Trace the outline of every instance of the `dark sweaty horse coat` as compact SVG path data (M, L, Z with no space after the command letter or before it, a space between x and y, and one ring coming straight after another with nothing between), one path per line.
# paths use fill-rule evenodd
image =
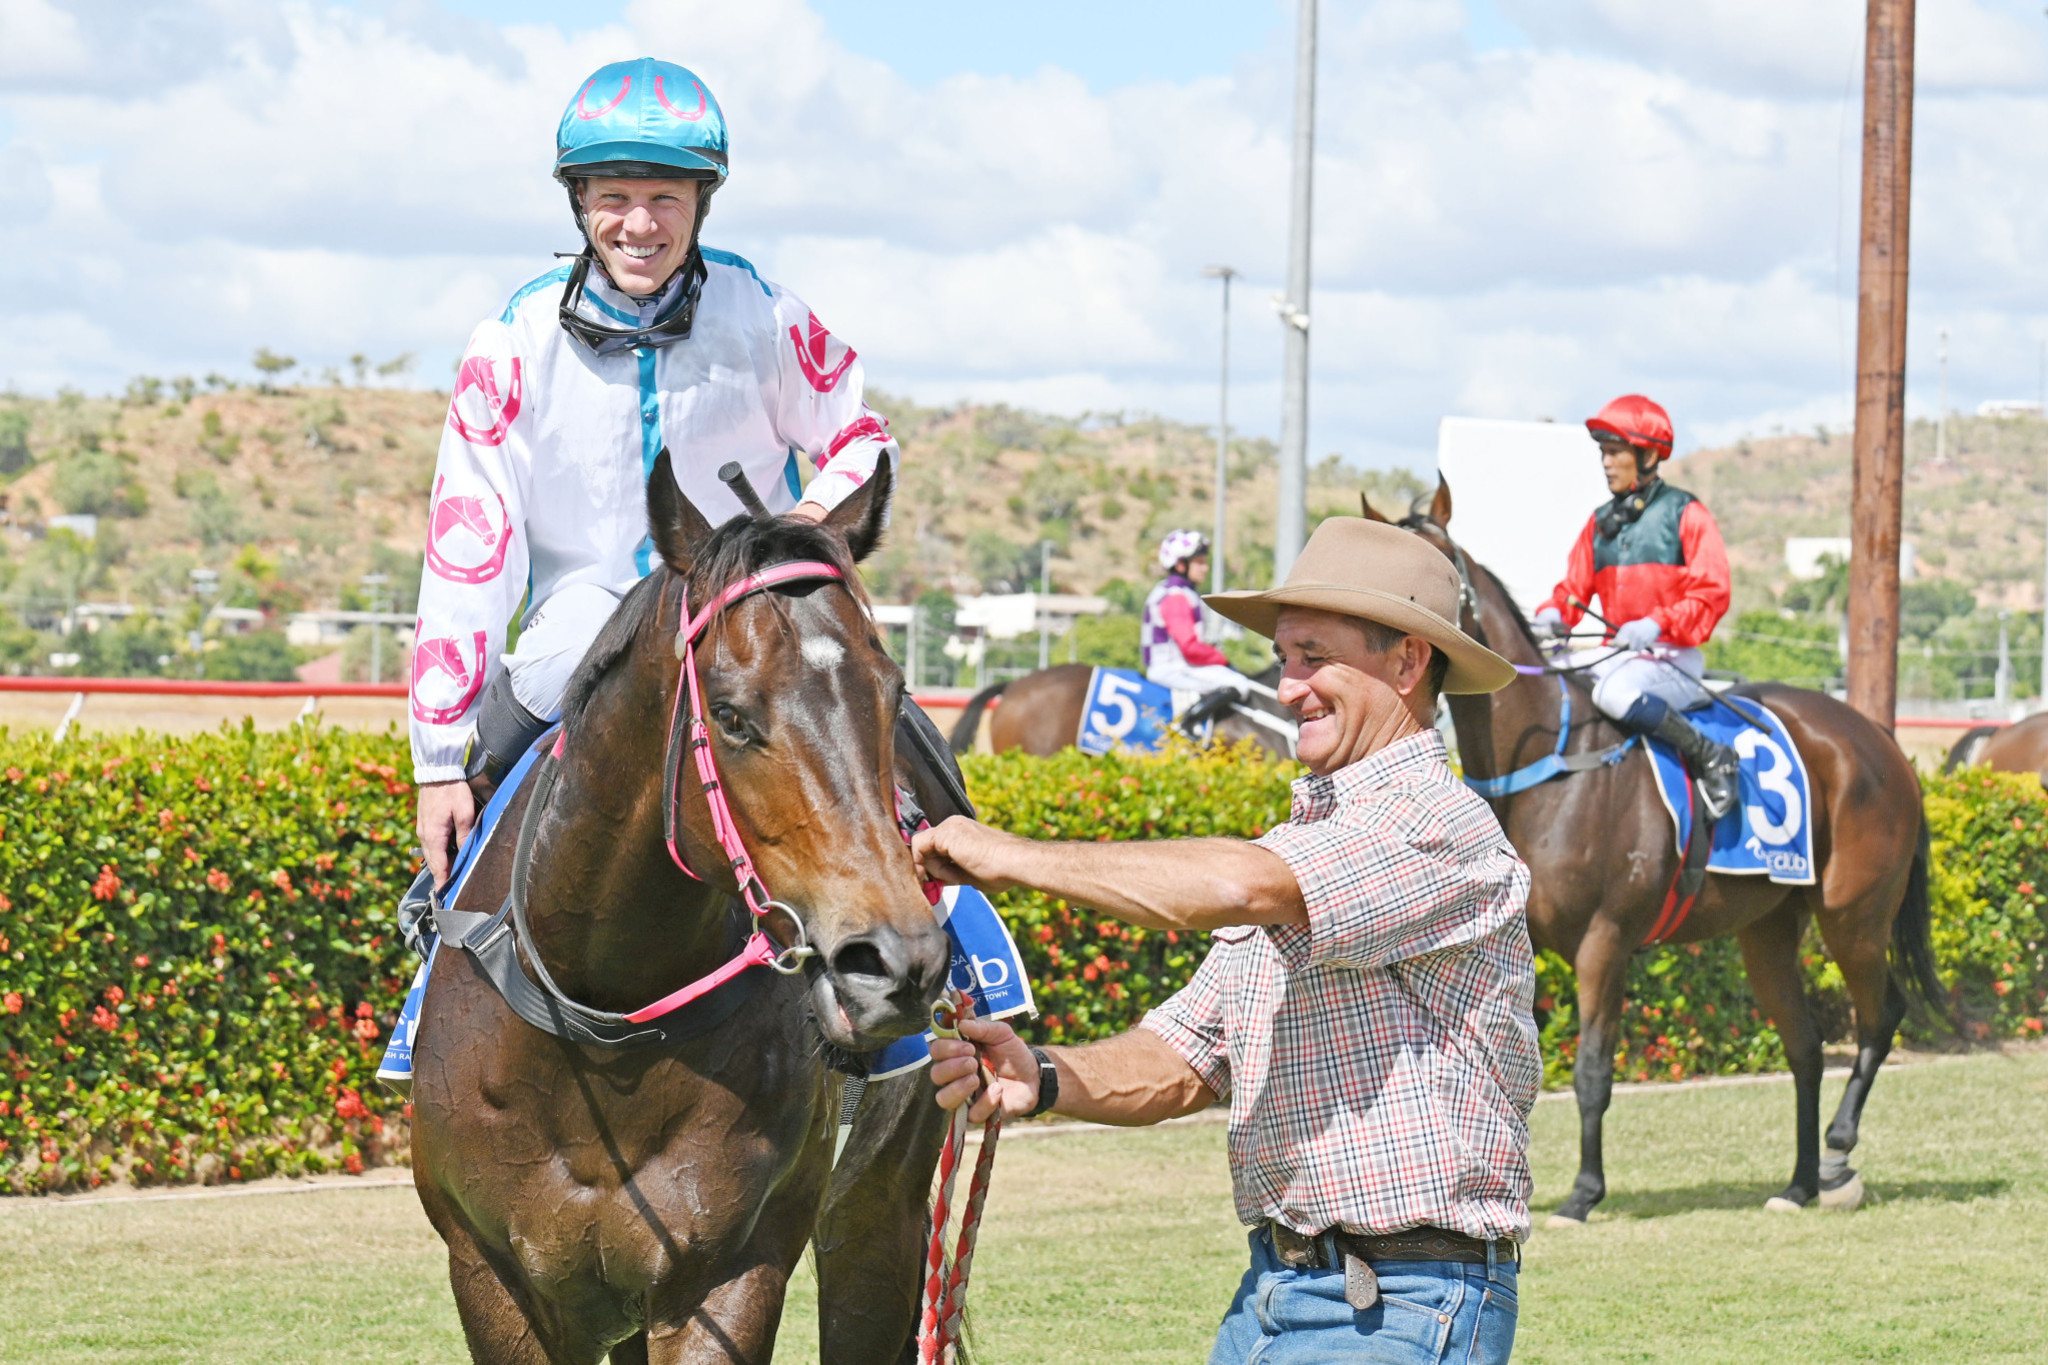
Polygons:
M694 606L750 571L796 559L838 564L845 581L796 583L742 600L714 620L697 647L710 740L740 831L770 893L800 914L819 953L800 976L745 972L729 1016L678 1046L621 1051L571 1044L522 1022L454 946L445 944L423 1007L414 1094L414 1170L421 1204L449 1247L451 1281L473 1358L497 1365L764 1361L772 1353L787 1280L816 1230L828 1361L897 1361L912 1330L925 1197L943 1123L920 1074L872 1088L845 1162L832 1167L839 1078L821 1060L828 1047L857 1053L922 1027L946 973L947 949L897 828L894 788L903 775L892 739L903 679L874 634L852 567L877 541L891 485L887 467L816 529L787 519L736 519L715 533L677 491L664 454L649 479L648 509L661 564L628 595L585 659L564 706L565 741L541 809L529 812L531 781L465 889L467 907L498 904L512 886L515 827L531 845L526 894L534 944L562 991L580 1004L622 1013L664 996L730 957L745 926L693 768L680 783L680 844L700 883L675 868L664 845L663 748L681 670L674 645L685 586ZM941 792L917 792L935 818L949 812Z
M1781 716L1809 771L1817 883L1811 887L1773 884L1764 877L1711 875L1672 941L1691 942L1734 933L1759 1004L1778 1028L1796 1084L1796 1144L1792 1179L1774 1200L1853 1204L1862 1188L1847 1164L1868 1092L1913 996L1938 1010L1945 995L1933 970L1929 928L1927 843L1916 773L1888 734L1825 694L1775 685L1740 689ZM1555 1219L1581 1222L1606 1193L1600 1129L1611 1094L1627 964L1656 924L1680 864L1671 825L1642 754L1613 765L1558 778L1491 803L1533 876L1527 915L1533 942L1572 961L1577 973L1580 1034L1573 1080L1582 1118L1581 1172ZM1448 698L1466 773L1475 778L1499 778L1552 752L1560 718L1558 678L1527 675L1497 694ZM1819 1112L1823 1041L1804 992L1798 953L1806 924L1816 922L1854 1003L1858 1055L1840 1106L1825 1135L1830 1158L1823 1168ZM1467 559L1449 538L1450 490L1441 483L1434 500L1401 522L1451 556L1471 585L1461 622L1467 632L1519 666L1547 662L1520 611L1491 572ZM1626 737L1595 710L1581 675L1566 675L1573 694L1571 754L1602 749Z

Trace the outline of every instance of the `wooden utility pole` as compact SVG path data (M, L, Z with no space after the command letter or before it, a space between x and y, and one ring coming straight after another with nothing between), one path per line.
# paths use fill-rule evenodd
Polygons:
M1853 441L1852 536L1848 613L1848 700L1850 705L1889 731L1895 721L1902 491L1904 458L1904 389L1907 304L1915 0L1867 0L1867 19L1855 429Z

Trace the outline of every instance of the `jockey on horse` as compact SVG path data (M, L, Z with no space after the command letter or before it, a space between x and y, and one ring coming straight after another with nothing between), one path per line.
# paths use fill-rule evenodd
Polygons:
M1597 443L1613 500L1592 514L1570 554L1565 577L1532 618L1539 632L1560 636L1580 621L1597 594L1610 629L1604 649L1580 653L1594 681L1594 705L1629 731L1663 738L1681 753L1698 781L1707 817L1716 821L1734 807L1738 794L1738 758L1732 749L1700 733L1681 713L1711 699L1700 681L1705 667L1700 649L1730 605L1730 573L1723 540L1711 512L1694 495L1662 482L1658 465L1671 456L1674 431L1667 410L1647 397L1631 394L1615 399L1585 423Z
M1147 680L1177 691L1193 691L1201 697L1181 717L1181 725L1191 727L1250 694L1247 679L1230 665L1222 651L1201 639L1198 632L1203 606L1198 583L1208 572L1210 544L1199 531L1181 529L1170 532L1161 542L1157 558L1167 575L1151 589L1144 603L1141 626L1141 660Z
M645 480L666 447L681 491L716 524L743 509L716 471L737 461L770 510L816 523L900 452L883 418L864 405L861 363L792 292L763 279L745 258L698 244L710 200L728 176L727 131L720 107L698 76L675 64L643 59L604 66L581 85L560 119L554 175L565 188L584 247L572 260L519 287L501 313L476 327L460 367L437 463L411 688L411 733L425 869L399 909L408 938L490 791L558 716L569 677L625 593L651 571ZM525 597L523 631L507 653L506 627ZM803 482L799 458L816 472Z

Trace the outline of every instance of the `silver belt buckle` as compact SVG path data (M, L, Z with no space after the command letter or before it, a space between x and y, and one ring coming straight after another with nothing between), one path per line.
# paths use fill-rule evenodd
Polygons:
M1345 1278L1345 1300L1355 1313L1367 1311L1379 1301L1380 1295L1376 1272L1365 1260L1346 1250L1342 1255Z

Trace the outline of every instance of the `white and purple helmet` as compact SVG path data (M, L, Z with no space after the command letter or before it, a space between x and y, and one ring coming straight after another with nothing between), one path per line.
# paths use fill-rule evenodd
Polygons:
M1159 546L1158 563L1162 569L1171 570L1178 562L1209 552L1210 543L1207 537L1198 531L1187 529L1178 529L1168 533Z

